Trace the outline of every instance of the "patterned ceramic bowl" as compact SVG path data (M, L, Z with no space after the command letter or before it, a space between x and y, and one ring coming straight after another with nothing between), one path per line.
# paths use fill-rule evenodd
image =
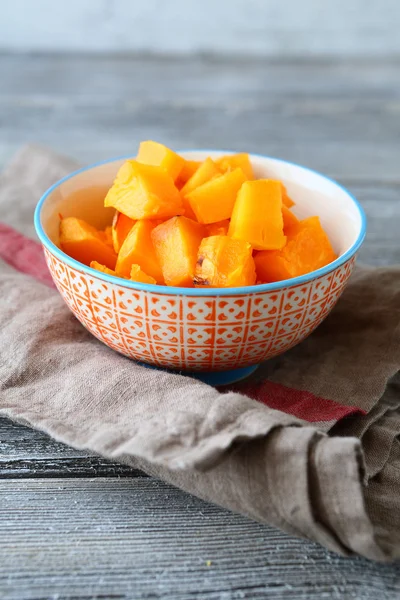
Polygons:
M253 371L260 362L284 352L300 342L320 324L338 300L353 269L357 252L365 236L366 220L362 209L353 196L334 181L303 167L276 159L253 155L252 162L256 176L281 179L296 202L294 212L301 218L318 214L339 258L328 266L306 275L282 282L229 289L188 289L149 285L116 278L92 269L67 256L58 246L59 215L82 217L101 229L111 222L113 212L103 207L104 195L124 159L113 160L82 169L59 181L46 192L38 204L35 215L35 226L43 246L48 266L58 290L73 313L91 333L111 348L127 356L154 366L193 372L205 372L202 378L217 383L238 380ZM227 152L205 151L189 151L181 153L188 158L200 160L210 155L216 157Z

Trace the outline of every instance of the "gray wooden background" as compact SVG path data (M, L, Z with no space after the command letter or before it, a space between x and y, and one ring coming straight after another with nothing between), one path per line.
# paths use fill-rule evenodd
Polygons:
M148 53L191 54L199 52L266 57L299 56L400 56L400 38L398 32L400 17L400 3L396 0L278 0L72 0L64 3L51 0L0 0L0 50L25 51Z
M47 145L86 163L115 155L132 153L141 139L154 138L176 147L214 147L261 152L299 162L337 178L361 200L369 219L369 232L360 258L375 265L399 262L400 184L400 64L397 59L353 60L280 60L183 57L179 58L86 57L63 55L6 55L0 57L0 167L25 142ZM343 559L312 543L302 541L200 501L157 480L56 443L44 435L2 419L0 423L0 598L10 600L117 598L189 600L284 599L319 599L394 600L400 598L400 571L397 565L378 565L359 558ZM10 223L21 221L18 207L0 206L0 218ZM24 215L24 231L31 236L33 206Z

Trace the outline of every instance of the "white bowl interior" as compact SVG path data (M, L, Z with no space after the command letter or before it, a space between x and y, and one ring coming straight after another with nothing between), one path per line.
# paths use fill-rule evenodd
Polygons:
M275 159L256 156L251 156L255 174L259 178L268 178L279 179L285 184L288 194L296 203L292 210L300 219L315 215L319 216L335 250L338 255L345 253L357 240L361 227L361 216L351 196L341 187L334 182L308 169ZM107 191L113 181L117 171L125 160L121 159L94 167L81 172L58 185L47 197L41 210L41 221L43 229L52 242L58 245L59 241L58 235L60 215L64 217L75 216L86 220L97 228L102 228L111 223L114 210L104 208L103 201ZM187 158L200 161L208 156L219 157L224 152L191 151L181 153Z

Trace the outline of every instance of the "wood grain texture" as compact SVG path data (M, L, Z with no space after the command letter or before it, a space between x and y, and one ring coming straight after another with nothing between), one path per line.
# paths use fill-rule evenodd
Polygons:
M14 151L28 141L50 146L87 164L114 155L133 154L140 139L153 137L179 147L221 147L267 153L310 166L340 180L361 201L369 218L369 232L359 258L374 265L400 262L398 227L400 220L400 64L394 60L369 62L363 61L276 61L204 59L148 59L29 56L0 56L0 164L9 159ZM318 546L298 540L208 504L125 467L59 444L42 434L0 418L0 599L76 598L154 598L224 600L242 598L395 600L400 594L400 574L397 566L375 565L364 560L338 558ZM15 225L22 222L25 232L33 237L32 206L0 206L0 219Z
M129 0L71 0L65 3L56 3L52 0L15 0L6 3L0 22L0 47L18 51L25 50L116 52L156 52L160 53L215 52L230 54L242 53L265 56L335 54L378 55L399 52L398 24L400 9L397 0L382 0L378 3L361 0L326 2L322 3L318 0L304 0L300 3L275 0L203 0L199 3L180 0L133 2Z
M121 480L99 479L93 480L39 479L34 481L6 480L0 484L0 589L7 600L49 598L168 598L172 600L261 598L286 599L356 598L370 600L396 598L400 583L398 570L390 566L373 564L361 559L347 560L325 552L317 545L279 534L274 530L200 501L162 483L149 479Z

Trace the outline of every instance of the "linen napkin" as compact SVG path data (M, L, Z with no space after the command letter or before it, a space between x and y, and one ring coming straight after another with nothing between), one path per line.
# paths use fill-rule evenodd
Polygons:
M400 378L400 268L358 268L334 311L310 337L287 353L262 365L252 378L229 389L217 390L187 376L148 369L112 351L91 336L71 314L51 282L38 242L32 240L32 213L39 196L53 182L77 166L71 161L39 147L24 147L0 177L0 307L0 414L42 430L63 442L139 468L200 497L302 537L317 541L331 550L344 554L357 553L374 560L390 560L400 555Z

